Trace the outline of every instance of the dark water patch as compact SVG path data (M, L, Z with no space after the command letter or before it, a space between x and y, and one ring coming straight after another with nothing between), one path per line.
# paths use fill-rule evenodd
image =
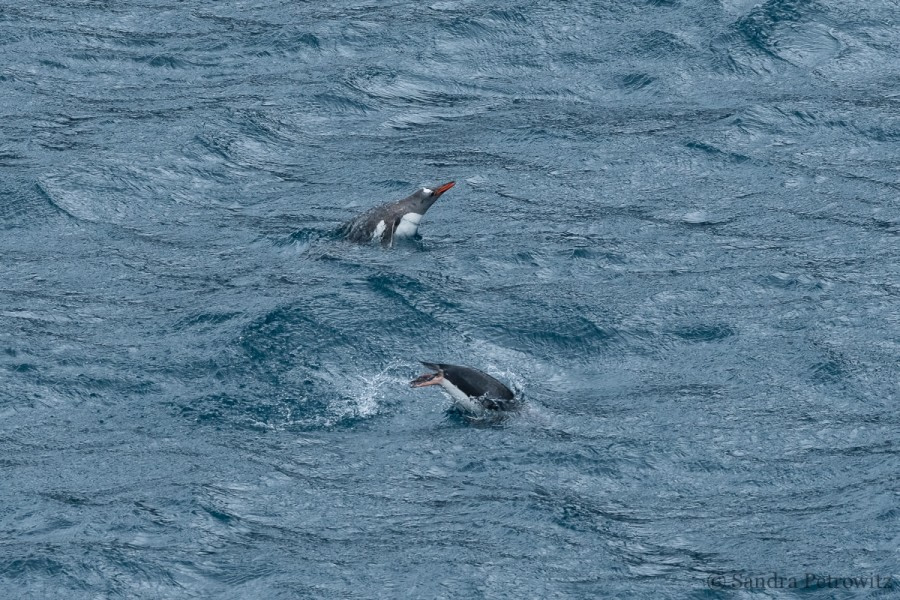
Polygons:
M651 85L655 82L655 78L645 73L634 73L623 76L622 80L622 85L626 90L633 91L641 90Z
M148 177L146 173L135 170L100 167L81 170L45 174L39 180L38 187L52 205L65 214L77 220L89 223L101 223L115 225L143 225L152 213L149 206L137 206L131 201L135 193L139 195L153 192L153 179Z
M696 150L702 152L715 156L720 160L725 160L737 162L746 162L751 160L751 158L747 156L735 153L728 152L708 143L697 141L691 141L684 144L686 147L692 150Z
M822 121L818 115L812 113L807 109L788 106L751 106L743 110L731 120L733 126L750 135L762 135L775 133L784 134L802 134L822 125ZM840 129L844 126L839 124Z
M64 564L51 558L44 556L30 556L26 558L17 558L0 562L0 571L4 576L14 580L41 579L45 577L63 577L67 576L66 568Z
M531 31L528 26L528 17L522 12L516 9L506 10L490 9L485 11L479 11L474 14L470 11L465 11L465 16L456 17L447 24L446 31L456 36L485 45L492 45L501 39L508 39L515 38L517 34L532 35Z
M264 365L280 364L284 366L294 363L291 355L293 350L304 342L316 340L342 345L343 337L336 328L316 319L312 310L305 309L304 305L280 307L270 312L262 319L250 325L240 339L240 346L251 361Z
M174 326L178 331L182 331L186 328L215 329L221 324L240 316L242 313L235 312L227 313L210 313L204 312L185 317L176 322Z
M347 82L347 86L353 91L360 93L374 101L402 107L409 105L428 107L451 107L472 99L472 96L461 93L451 93L447 90L445 85L422 78L411 78L385 70L375 70L369 69L359 74Z
M198 66L175 56L165 55L157 55L152 55L136 57L133 60L138 63L146 64L151 67L159 68L178 69L182 69L188 66Z
M892 143L900 140L900 120L890 118L875 124L868 124L859 128L863 135L877 142L885 142ZM850 125L842 121L835 124L839 126L848 126Z
M442 28L447 33L459 38L465 38L470 40L489 39L494 29L489 23L467 17L455 17Z
M655 397L663 399L674 398L685 398L714 400L723 398L728 389L720 385L701 383L665 383L667 384L650 385L643 387L642 391Z
M105 28L101 30L91 30L85 33L86 37L100 46L130 48L155 48L165 45L167 39L176 37L168 32L156 31L158 32L143 32L131 30L120 30Z
M522 11L513 9L492 9L485 14L489 21L502 23L504 27L524 27L529 24L529 20Z
M203 506L203 510L208 514L218 521L226 525L237 524L238 520L234 515L231 515L209 507Z
M66 65L60 62L47 60L40 60L40 64L47 67L55 69L66 69L67 67Z
M589 531L609 539L614 539L620 536L617 529L620 523L640 523L645 521L630 515L626 507L611 505L605 506L595 499L584 496L566 488L555 489L538 486L531 492L530 497L535 508L540 508L542 513L549 517L560 527L577 531Z
M296 37L296 41L309 47L318 49L321 45L318 37L310 33L303 33Z
M75 507L90 506L98 506L102 504L96 502L87 496L75 493L63 492L53 492L44 494L45 497L63 504Z
M788 273L774 273L762 279L764 285L788 289L800 289L810 291L815 291L823 289L823 284L819 279L809 275L792 275Z
M836 351L827 349L821 349L824 355L821 360L812 365L809 369L809 376L816 382L826 384L833 384L847 382L850 377L853 370L852 361L842 357L840 353Z
M77 383L78 389L83 390L92 390L100 394L109 396L117 394L130 394L147 395L153 393L158 393L160 389L157 383L151 380L135 380L91 375L86 373L80 373L73 378Z
M287 237L277 239L273 242L275 246L281 247L286 246L293 246L300 250L308 249L312 244L322 239L337 241L341 240L338 227L332 229L324 232L319 230L302 229L294 231Z
M741 18L736 25L738 30L747 36L748 40L762 48L766 48L771 43L775 27L783 23L802 23L805 16L813 12L814 2L807 0L768 0L756 6L746 15Z
M375 292L397 302L391 302L395 307L399 304L415 312L415 316L406 316L403 326L399 320L395 323L402 329L426 327L431 328L442 326L442 316L448 313L452 314L456 312L459 306L454 303L449 303L441 297L441 293L432 291L420 281L394 275L376 275L368 278L368 283Z
M673 334L678 337L687 341L694 342L705 342L716 341L728 338L736 334L731 327L724 325L699 325L697 326L680 328L673 330Z
M0 182L0 193L6 197L6 202L0 203L0 228L9 229L27 227L36 220L42 220L65 217L56 217L59 213L58 208L50 202L41 188L30 181L11 179Z
M365 103L355 100L352 98L332 93L324 93L316 96L315 99L322 108L330 112L336 112L348 114L357 114L361 115L372 112L374 110Z
M656 30L646 33L641 33L633 44L632 49L636 54L652 57L660 58L664 56L669 60L678 55L689 57L696 54L699 50L677 35L666 30Z
M496 339L503 340L512 347L524 350L541 348L543 353L551 346L557 353L586 360L593 354L621 342L621 338L614 329L602 329L591 321L581 317L571 316L552 320L540 320L530 319L525 322L513 322L507 321L501 326L490 326L489 330Z
M787 66L804 68L814 68L835 58L841 50L841 44L831 32L833 25L822 4L804 0L770 0L756 6L732 25L732 33L724 35L716 41L717 45L724 46L733 68L739 71L747 70L757 74L780 72Z

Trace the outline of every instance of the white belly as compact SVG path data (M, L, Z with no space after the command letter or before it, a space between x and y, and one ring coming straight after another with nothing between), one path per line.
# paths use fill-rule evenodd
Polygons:
M457 405L469 412L476 413L484 411L482 405L468 396L458 388L446 379L442 379L440 384L451 396Z
M394 232L394 237L413 237L417 232L418 226L422 218L421 214L411 212L404 215L401 219Z

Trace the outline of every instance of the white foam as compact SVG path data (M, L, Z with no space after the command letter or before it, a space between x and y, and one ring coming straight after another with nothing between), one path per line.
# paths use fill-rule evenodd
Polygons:
M352 386L351 393L340 402L332 404L329 408L339 418L348 417L360 417L364 418L372 416L378 413L387 390L394 388L404 380L398 380L394 372L402 364L400 360L395 360L386 366L383 370L372 375L359 375L362 385Z

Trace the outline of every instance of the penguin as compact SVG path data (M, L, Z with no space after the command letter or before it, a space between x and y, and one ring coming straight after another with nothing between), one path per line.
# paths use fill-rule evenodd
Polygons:
M493 377L477 369L449 364L422 362L424 366L436 372L424 374L410 382L410 387L416 388L434 385L439 385L447 391L458 406L470 412L479 413L485 410L500 411L514 408L515 396L509 388Z
M414 236L417 232L419 223L426 212L442 194L454 186L455 182L451 181L434 189L421 188L404 199L375 207L345 224L340 231L348 240L355 242L379 241L386 246L393 246L394 240Z

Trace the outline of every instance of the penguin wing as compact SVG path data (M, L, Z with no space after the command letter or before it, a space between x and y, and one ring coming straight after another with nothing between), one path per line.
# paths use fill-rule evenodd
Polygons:
M383 245L393 246L394 234L401 221L402 217L397 216L390 224L386 226L381 240Z

